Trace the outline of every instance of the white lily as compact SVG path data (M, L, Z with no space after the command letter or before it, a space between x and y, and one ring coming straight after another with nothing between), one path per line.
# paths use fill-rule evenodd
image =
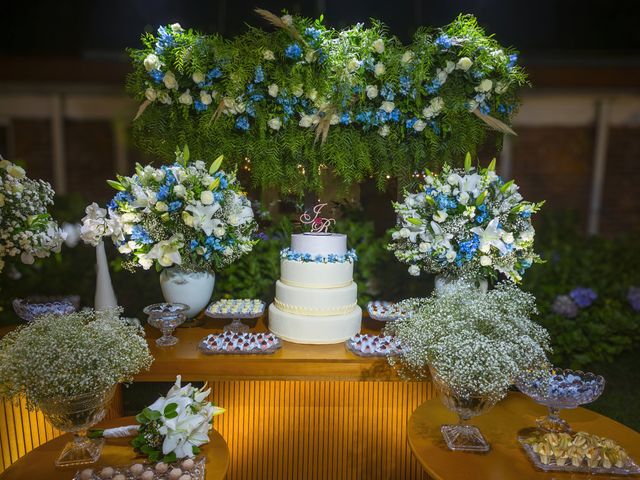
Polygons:
M179 249L183 247L182 235L174 235L168 240L160 241L154 245L148 254L148 258L157 260L160 265L164 267L169 267L175 264L180 265L182 261Z
M502 229L498 227L499 223L499 218L494 218L489 223L486 228L478 227L474 227L471 231L478 235L480 241L479 250L484 253L488 253L492 245L499 250L502 255L507 254L507 249L505 244L501 239L503 233Z
M220 208L220 204L216 202L210 205L205 205L200 202L196 202L195 204L191 204L186 207L185 210L191 212L193 217L193 228L201 228L207 236L210 236L213 230L222 222L218 219L212 217Z

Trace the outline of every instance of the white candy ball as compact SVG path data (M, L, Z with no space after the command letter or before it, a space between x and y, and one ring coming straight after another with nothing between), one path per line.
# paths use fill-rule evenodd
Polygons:
M113 477L113 480L126 480L126 479L125 475L121 474L118 474Z
M155 475L154 471L150 470L148 470L144 472L140 477L141 480L153 480L155 476Z
M100 477L103 479L110 479L114 476L115 470L111 467L106 467L102 469L100 473Z
M178 480L182 475L182 470L179 468L174 468L168 473L170 474L168 476L169 480Z
M182 468L184 468L186 470L191 470L194 468L195 464L194 460L190 458L186 458L182 463Z
M141 464L133 464L129 469L129 470L136 478L142 474L144 470L144 466Z
M183 475L178 479L181 480L191 480L192 478L190 474L187 473Z
M157 473L162 474L166 473L169 467L166 463L162 462L160 462L156 464L155 469Z
M93 477L93 473L94 473L92 469L86 469L81 472L80 477L81 480L91 480Z

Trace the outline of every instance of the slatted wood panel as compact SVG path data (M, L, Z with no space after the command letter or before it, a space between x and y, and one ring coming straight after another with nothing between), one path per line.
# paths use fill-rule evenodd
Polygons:
M323 480L328 479L422 479L422 468L412 456L407 444L406 427L408 418L417 406L432 396L431 383L298 381L215 381L210 383L213 388L213 396L217 404L226 408L227 412L216 419L214 425L228 443L231 454L231 465L228 475L228 480L277 479Z
M306 480L334 479L407 480L422 478L422 470L408 448L406 428L408 419L415 408L433 395L431 383L319 381L212 381L213 397L217 404L228 409L225 414L215 419L214 425L228 443L231 454L231 464L227 480L277 479ZM0 471L40 444L60 434L45 421L42 413L28 412L23 402L19 407L5 401L0 406ZM108 416L119 415L120 398L116 400Z

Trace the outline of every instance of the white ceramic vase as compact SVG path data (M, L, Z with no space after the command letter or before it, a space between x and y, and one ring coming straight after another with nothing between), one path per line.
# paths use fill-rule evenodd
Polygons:
M458 282L463 282L466 284L473 283L473 286L478 289L483 293L488 292L488 282L485 278L478 280L471 280L467 281L463 280L458 277L453 277L441 275L435 276L435 293L439 296L456 289L461 284Z
M195 318L208 304L213 292L215 281L215 275L207 272L199 272L187 271L177 267L162 270L160 277L160 283L163 295L166 302L171 303L177 302L186 304L191 308L185 313L188 318Z
M96 247L96 260L97 264L96 273L96 288L94 302L94 307L96 311L101 311L117 307L118 305L117 301L110 277L109 267L103 242L101 240Z

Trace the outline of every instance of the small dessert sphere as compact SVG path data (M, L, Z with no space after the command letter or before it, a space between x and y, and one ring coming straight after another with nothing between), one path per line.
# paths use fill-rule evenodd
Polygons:
M162 474L166 473L169 467L166 463L162 462L156 463L155 470L158 474Z
M144 466L141 464L137 463L132 465L129 469L130 471L136 478L142 474L144 470Z
M169 478L169 480L179 480L179 479L182 475L182 471L180 468L176 467L177 468L174 468L170 471L168 476Z
M85 469L80 473L80 480L91 480L93 477L93 470L89 468Z
M139 478L142 480L153 480L155 476L155 475L154 471L150 470L146 470Z
M122 474L118 474L113 477L113 480L126 480L126 477Z
M115 470L111 467L106 467L102 469L100 473L100 477L103 479L110 479L114 476Z
M182 462L182 466L184 469L189 471L193 469L195 464L194 460L190 458L187 458Z
M179 480L191 480L192 478L190 474L188 473L186 473L180 477Z

